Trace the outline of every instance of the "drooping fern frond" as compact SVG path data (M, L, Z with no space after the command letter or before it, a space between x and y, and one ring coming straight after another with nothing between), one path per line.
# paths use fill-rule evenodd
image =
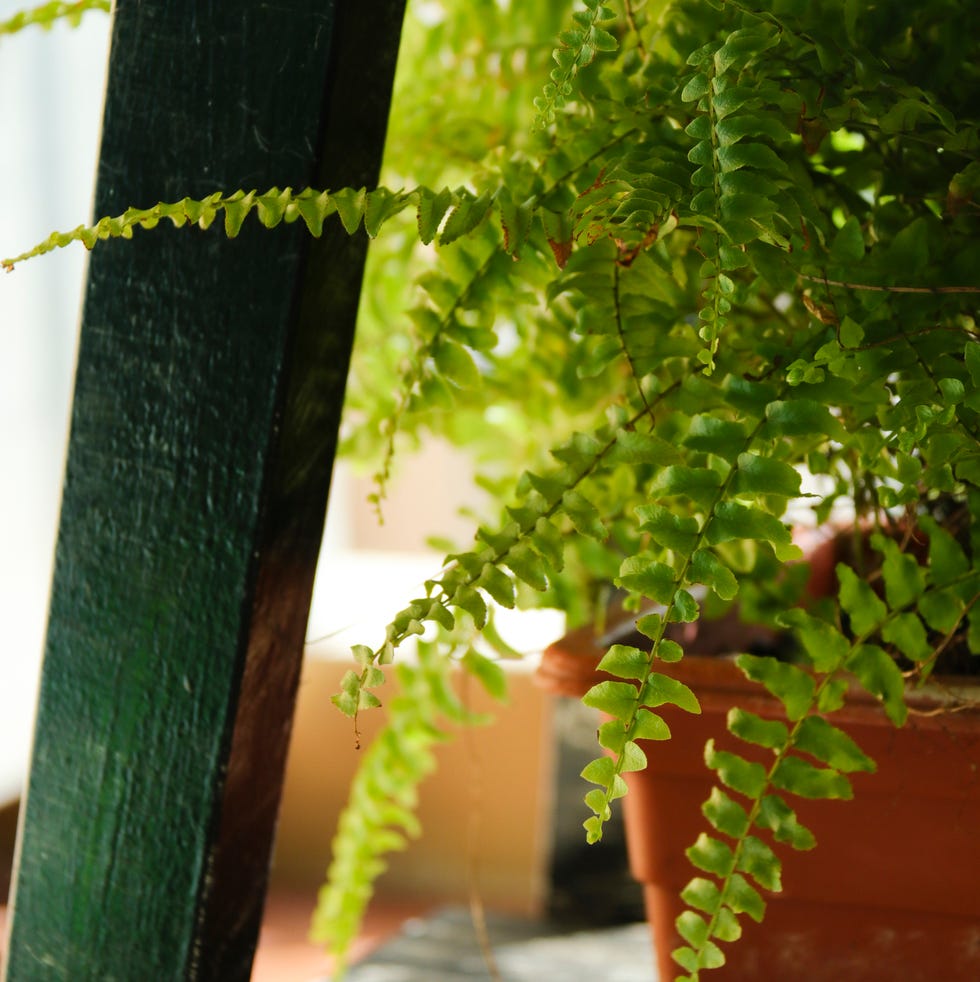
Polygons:
M725 556L725 543L750 540L767 543L781 562L799 555L787 528L772 511L774 499L784 502L800 493L800 476L776 456L781 417L798 419L801 409L776 399L757 407L755 423L719 420L707 414L694 417L681 443L682 462L663 467L649 488L651 504L638 507L639 528L649 536L650 548L623 561L616 585L657 605L660 612L642 617L636 626L652 641L649 649L620 645L612 647L598 667L622 680L600 682L583 698L586 703L611 717L599 730L599 743L610 753L593 761L582 775L600 787L589 792L585 801L595 814L585 822L589 841L597 841L611 813L611 802L626 792L622 772L645 767L645 756L636 741L670 737L665 722L649 710L668 702L692 712L700 712L696 697L668 675L653 670L657 660L669 664L684 656L680 646L666 636L669 623L696 621L701 611L690 587L705 587L724 603L734 599L739 583ZM664 507L684 498L694 509ZM700 463L708 453L718 462L712 468Z
M385 855L402 849L422 831L415 813L419 783L435 766L434 747L452 738L452 727L487 721L470 713L453 691L451 673L454 662L445 656L445 649L458 650L460 640L443 633L440 644L419 643L416 663L401 663L396 669L398 692L388 705L386 723L365 752L335 836L327 882L321 890L310 930L311 940L323 944L335 959L334 978L344 974L351 944L355 940L376 881L386 867ZM498 699L505 695L497 667L464 645L461 663Z
M415 827L403 811L413 798L415 785L430 763L430 748L438 737L431 724L435 714L428 688L436 679L444 701L455 636L487 631L494 605L515 608L521 588L543 591L562 573L565 549L576 534L602 543L610 532L593 498L599 492L601 479L616 472L652 471L672 456L672 448L659 437L634 430L646 411L628 419L618 418L605 423L592 434L579 433L555 451L555 467L522 476L515 499L499 528L480 527L474 550L449 556L443 573L426 583L426 596L413 601L388 625L384 642L376 649L356 645L353 657L362 670L348 672L334 703L352 718L379 702L373 690L382 680L382 670L408 640L436 631L436 643L421 644L422 668L400 663L404 696L396 696L387 707L388 725L369 751L348 802L334 848L334 863L315 918L315 935L322 939L329 934L331 947L340 958L353 937L374 881L383 869L383 853L399 847ZM503 678L491 661L468 649L460 662L463 669L476 675L494 697L503 695ZM677 689L670 698L687 705L690 698ZM444 715L453 716L451 703L437 707ZM398 763L404 747L407 763Z
M951 4L772 3L767 0L685 0L622 6L618 23L598 0L581 3L548 66L552 35L534 47L531 31L566 15L555 7L476 0L461 23L433 26L413 49L427 85L392 122L401 153L388 186L415 190L242 191L138 209L51 238L4 266L78 240L87 246L162 222L207 227L222 217L227 235L236 236L252 210L265 227L301 220L315 236L335 212L345 232L375 234L400 213L390 255L439 260L411 279L415 292L400 306L380 289L376 324L353 427L369 465L381 458L380 498L398 437L446 436L489 465L481 480L501 497L501 509L393 618L380 645L358 645L334 703L352 718L380 704L381 683L399 648L423 637L420 664L399 664L405 695L390 700L388 726L367 756L341 827L317 925L342 960L386 853L414 834L414 791L455 711L447 680L457 662L499 690L497 668L458 640L492 630L493 608L550 603L585 621L593 598L614 584L625 596L648 643L613 646L600 667L614 677L590 690L585 702L609 715L598 732L602 755L585 767L588 839L598 839L630 772L645 765L646 743L670 736L660 705L698 712L698 696L671 676L681 625L739 608L747 620L793 628L807 657L804 665L742 656L740 668L775 697L784 718L764 719L736 708L727 723L737 751L718 740L706 756L720 783L703 810L711 827L689 853L699 872L686 891L678 960L690 978L719 963L743 916L762 917L765 892L781 886L780 845L814 845L789 797L848 797L850 772L871 769L868 759L832 721L853 675L897 724L904 718L903 683L930 675L950 638L980 652L980 575L957 538L919 513L944 499L980 507L980 357L976 305L978 178L977 68L965 55L942 66L916 38L953 37ZM926 564L886 535L878 541L881 590L842 570L840 597L820 614L794 611L802 586L787 508L803 505L824 522L840 502L883 530L901 514L929 540ZM550 67L533 132L528 104L514 111L515 91L538 92ZM479 79L456 113L446 75ZM822 480L820 497L803 494L802 472ZM452 145L445 169L429 147ZM482 17L495 27L469 43ZM379 278L406 278L395 262ZM498 35L512 48L491 50Z
M441 267L425 271L418 279L420 300L407 311L412 324L412 351L403 364L394 409L379 425L385 436L382 462L375 475L376 492L371 496L380 515L402 426L413 414L437 408L457 412L468 402L478 402L475 390L494 381L501 317L515 324L541 321L541 296L529 288L536 283L544 291L553 277L556 256L569 254L582 233L574 216L581 203L556 213L556 194L572 180L587 181L606 154L613 152L632 134L628 131L599 146L577 146L573 157L559 149L549 156L549 164L555 166L554 156L562 158L557 178L542 174L530 161L510 161L494 179L499 188L492 196L499 227L487 223L458 241L448 221L438 239L440 245L457 242L451 252L444 251ZM485 394L487 402L506 396L499 389Z
M380 424L385 446L374 479L376 489L370 497L380 519L403 424L414 413L432 412L434 408L448 412L464 403L484 381L479 364L490 359L499 341L496 320L498 302L512 290L515 273L513 258L505 251L507 239L505 208L501 208L502 232L488 226L454 245L451 261L444 261L439 269L429 270L418 279L419 299L407 312L406 333L412 346L403 363L391 413Z
M702 248L706 259L700 272L705 282L699 332L706 345L698 358L711 369L731 311L734 282L731 274L746 265L743 247L758 240L786 248L794 210L780 200L779 190L787 180L787 167L779 155L779 148L791 142L791 131L776 115L758 113L761 106L778 98L779 86L758 73L749 84L744 70L781 41L779 34L764 20L753 27L734 30L719 44L709 44L693 52L686 61L695 70L684 82L681 100L696 104L696 114L684 132L696 141L687 156L697 167L690 180L696 192L691 200L692 222L702 226Z
M609 534L596 507L582 494L582 487L604 467L628 460L661 460L670 449L658 438L620 432L618 428L605 425L594 435L578 434L554 452L560 465L540 474L526 473L519 482L517 503L509 507L500 528L481 527L477 532L477 549L448 556L442 574L426 582L426 596L414 600L389 623L383 644L375 649L358 645L353 652L361 671L349 673L342 690L333 701L347 715L354 716L371 700L365 695L378 680L377 666L391 663L398 648L408 639L423 634L428 623L452 631L459 613L465 612L479 631L487 624L491 603L513 610L517 597L516 582L541 592L562 569L567 528L601 542Z
M246 218L253 210L262 224L268 228L302 219L311 235L320 237L325 219L336 213L348 234L353 234L363 227L369 236L375 237L385 222L408 207L416 207L420 240L424 243L434 241L448 243L472 231L486 216L492 204L492 196L488 193L477 195L464 188L436 190L420 187L408 191L394 192L382 187L373 190L344 188L333 192L308 188L295 192L290 188L280 189L274 187L265 192L238 190L228 194L218 191L200 199L187 198L171 203L160 202L148 208L131 207L120 215L103 217L93 226L80 226L68 232L55 232L28 251L0 262L9 271L18 263L79 241L90 250L97 242L113 238L131 238L135 228L153 229L165 218L178 228L191 224L207 230L221 212L224 216L223 227L229 239L237 236Z
M0 36L14 34L19 32L30 26L39 26L46 30L51 28L57 21L65 21L72 26L77 26L85 13L95 10L107 13L111 11L111 0L74 0L68 3L61 0L54 0L29 10L20 11L8 19L0 21Z
M559 34L559 46L552 52L556 67L550 72L550 80L544 87L543 93L533 101L538 114L535 126L542 127L554 122L556 113L571 99L573 92L573 81L578 73L593 62L598 51L615 51L618 46L617 40L606 28L615 18L614 12L602 4L601 0L583 0L586 10L576 11L571 15L575 25Z
M725 954L717 943L735 941L742 933L737 919L744 915L761 922L766 904L761 891L781 891L781 864L773 845L786 844L800 850L818 845L811 831L800 823L787 795L808 799L850 799L853 795L848 775L857 771L874 772L875 764L843 729L832 722L853 681L879 701L892 723L901 727L908 714L905 678L895 659L896 652L928 675L935 646L927 641L927 630L949 634L971 613L980 587L980 575L954 537L930 520L923 520L929 535L928 564L922 565L892 538L871 537L881 556L881 594L845 564L838 565L840 609L849 624L850 636L831 622L799 609L787 611L780 621L796 633L807 659L803 667L768 656L740 655L736 663L748 678L762 685L781 706L786 723L735 708L728 713L728 732L754 749L751 755L716 748L713 742L706 749L706 765L715 771L719 782L703 810L714 833L701 835L687 855L699 872L682 893L689 908L677 919L677 931L687 944L672 955L688 973L680 982L698 982L701 971L725 965ZM772 754L769 764L761 763L759 754Z

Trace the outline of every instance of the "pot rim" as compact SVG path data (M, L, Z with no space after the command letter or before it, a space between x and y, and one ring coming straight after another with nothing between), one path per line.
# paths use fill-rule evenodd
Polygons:
M704 707L715 707L722 703L729 705L736 699L742 708L765 712L780 704L762 685L747 678L734 662L738 652L722 654L701 654L692 649L678 662L660 664L657 671L688 684ZM608 646L601 643L591 625L570 632L547 647L534 674L535 685L554 695L582 698L594 684L606 680L623 681L610 674L598 671L597 667ZM922 686L906 688L906 702L916 726L946 727L953 716L970 721L967 727L980 729L980 682L971 676L933 676ZM859 719L863 721L872 715L884 717L879 700L855 682L850 685L847 700L842 708L832 714L835 720Z

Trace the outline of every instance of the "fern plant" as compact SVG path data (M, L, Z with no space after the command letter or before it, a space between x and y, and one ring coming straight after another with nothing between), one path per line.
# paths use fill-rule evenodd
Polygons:
M390 323L390 277L368 293L345 435L348 450L376 465L378 510L394 458L423 432L438 433L472 452L500 509L392 619L382 640L358 646L335 705L350 716L378 709L383 678L407 641L422 637L417 662L399 664L403 687L355 783L313 929L343 961L386 853L414 834L413 790L431 764L430 745L466 715L452 691L450 668L458 664L499 697L505 689L492 611L531 603L561 607L576 622L599 616L610 584L623 592L646 644L612 646L599 666L614 678L595 685L584 701L605 713L596 758L586 769L586 837L598 840L631 771L645 767L648 742L671 737L658 706L699 712L698 695L671 676L671 665L685 656L670 627L729 611L794 632L798 643L792 658L740 655L739 668L782 703L784 721L732 708L727 729L738 741L771 752L770 765L709 745L705 758L718 783L703 811L710 828L694 843L675 960L688 981L722 964L743 918L763 919L763 892L780 889L780 849L815 844L794 811L794 798L849 798L851 773L875 764L834 721L853 683L872 693L895 726L905 723L907 689L931 678L954 647L962 650L961 671L979 650L980 346L977 336L980 246L977 20L964 0L859 4L846 0L689 0L532 5L484 1L408 24L383 188L218 190L206 199L141 205L41 243L5 266L77 240L88 246L166 221L236 233L252 212L265 225L302 220L314 236L331 220L377 237L373 269L415 269L435 246L435 264L419 273L399 330ZM837 594L805 610L790 516L819 525L844 516L861 530L855 568L839 566ZM441 82L447 70L474 82L450 98Z

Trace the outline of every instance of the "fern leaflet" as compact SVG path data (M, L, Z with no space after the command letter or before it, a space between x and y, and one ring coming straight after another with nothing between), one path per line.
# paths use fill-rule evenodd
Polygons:
M83 15L89 11L96 10L108 13L111 9L111 0L75 0L68 2L61 0L53 0L29 10L20 11L9 18L0 22L0 36L17 33L31 26L39 26L46 30L50 29L56 22L63 20L72 26L78 25Z

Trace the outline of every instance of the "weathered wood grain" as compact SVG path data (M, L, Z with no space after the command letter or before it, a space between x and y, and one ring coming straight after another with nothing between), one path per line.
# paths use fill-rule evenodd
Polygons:
M260 917L366 244L346 237L335 222L315 244L296 226L265 230L249 219L239 238L228 242L217 229L137 231L134 241L103 243L91 254L38 718L14 893L7 980L248 979ZM366 0L356 5L307 0L213 4L196 0L118 0L95 211L115 214L128 206L240 187L372 184L379 164L404 0Z

